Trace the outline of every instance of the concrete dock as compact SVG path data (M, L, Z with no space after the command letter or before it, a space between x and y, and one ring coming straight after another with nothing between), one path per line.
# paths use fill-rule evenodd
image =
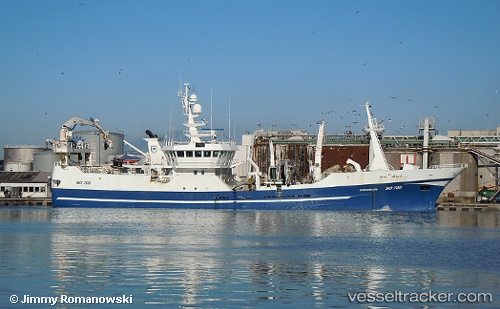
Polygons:
M437 206L435 211L452 211L473 212L477 212L496 211L500 211L500 204L493 203L489 204L485 203L452 203L446 202L448 203L442 203Z
M38 198L26 197L25 199L24 197L20 198L19 197L15 198L2 198L4 197L0 198L0 206L52 206L52 200L50 197Z

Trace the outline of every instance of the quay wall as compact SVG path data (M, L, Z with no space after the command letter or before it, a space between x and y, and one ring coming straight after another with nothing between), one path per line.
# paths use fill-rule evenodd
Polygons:
M0 197L0 207L3 206L52 206L52 201L51 197L42 197L36 198L32 197L20 198L6 198L2 197L1 199Z

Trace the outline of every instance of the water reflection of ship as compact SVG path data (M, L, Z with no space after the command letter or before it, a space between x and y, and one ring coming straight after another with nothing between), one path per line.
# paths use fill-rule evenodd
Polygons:
M257 300L293 297L296 290L307 288L318 305L328 305L323 301L337 297L347 300L346 294L355 286L364 292L385 292L394 287L416 287L425 290L435 285L437 275L425 267L420 270L417 257L414 261L401 261L408 248L404 240L393 234L396 228L386 216L397 222L404 217L393 213L374 213L370 215L355 213L260 211L243 212L225 211L170 211L160 210L118 215L122 210L94 213L91 217L83 211L54 217L57 232L52 234L51 251L57 293L63 293L70 289L101 288L109 284L110 277L119 284L142 285L145 295L134 295L134 300L140 303L141 297L153 304L171 304L181 298L184 303L196 306L205 302L207 298L226 297L235 302L245 300L251 295ZM220 292L220 285L241 288L229 296ZM409 239L413 239L419 228L407 230ZM493 221L477 221L490 226ZM213 290L219 291L216 296L211 294ZM439 217L437 225L444 225ZM394 245L394 240L400 241L399 245Z
M148 216L147 227L141 219L136 221L127 217L111 217L88 216L75 214L70 217L58 216L52 221L59 225L58 232L52 235L52 258L55 278L58 283L54 287L60 295L70 286L106 284L107 280L117 276L115 268L119 265L124 280L133 273L143 273L141 280L144 284L147 294L178 293L188 304L196 304L206 291L207 284L218 284L226 280L250 280L258 287L266 268L274 278L303 282L309 278L315 277L313 288L318 299L322 299L323 264L317 262L309 263L308 252L295 258L304 262L289 264L259 261L260 257L246 254L254 248L258 251L268 247L271 251L278 243L264 238L273 238L282 231L291 231L298 224L299 233L321 237L323 232L327 233L328 222L324 222L320 213L310 214L299 220L299 215L289 217L290 213L270 212L246 212L221 211L210 213L180 213ZM129 235L116 234L126 225L137 232ZM234 272L226 268L229 262L235 266ZM274 256L278 260L286 259L286 256ZM101 232L88 236L91 230ZM153 302L162 302L161 297L157 297ZM314 226L320 227L319 231L315 231ZM171 291L174 284L177 288ZM243 252L237 248L244 248Z

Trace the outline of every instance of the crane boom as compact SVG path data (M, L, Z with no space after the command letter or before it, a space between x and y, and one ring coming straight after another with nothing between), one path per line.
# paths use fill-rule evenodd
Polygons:
M148 154L147 154L141 150L139 149L129 142L125 140L123 140L123 143L128 146L130 147L142 155L146 158L148 158Z
M67 165L71 163L70 158L73 155L77 155L78 160L83 165L88 166L92 164L93 150L80 140L78 141L73 140L72 136L72 132L77 125L85 125L92 126L98 129L100 134L103 138L104 142L104 150L106 150L113 147L112 141L109 137L109 132L103 129L97 118L90 118L90 120L75 116L64 123L61 127L58 141L50 140L53 152L59 154L60 158L60 165Z
M112 142L109 138L109 132L105 130L100 124L99 119L90 117L90 120L75 116L70 119L63 124L61 129L60 136L60 140L66 142L70 142L70 136L69 132L73 131L77 125L84 125L93 126L98 129L104 140L104 149L113 148Z

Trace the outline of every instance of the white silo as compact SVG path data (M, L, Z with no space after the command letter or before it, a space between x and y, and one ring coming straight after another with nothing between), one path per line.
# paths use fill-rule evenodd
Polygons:
M33 170L33 166L34 156L35 153L47 150L47 147L40 146L34 145L4 145L4 171L17 172L25 172Z

